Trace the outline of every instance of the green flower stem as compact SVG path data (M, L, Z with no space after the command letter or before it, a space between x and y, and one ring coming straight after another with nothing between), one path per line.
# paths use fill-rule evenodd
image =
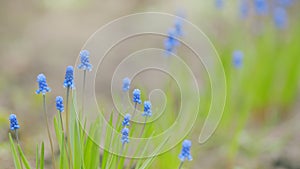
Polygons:
M147 120L148 117L146 115L145 119L142 130L141 129L140 137L141 137L144 131Z
M83 116L84 113L84 107L85 93L86 78L86 70L84 70L83 80L82 95L82 109L81 112Z
M53 168L55 169L56 167L55 156L54 154L53 143L51 135L50 130L48 119L46 105L46 98L44 94L43 96L43 106L45 119L46 123L48 136L50 144L52 156L52 160Z
M18 128L17 130L16 128L15 133L17 144L19 146L20 146L19 141L18 132ZM19 150L19 154L17 155L19 155L19 159L21 166L22 169L23 169L23 163L21 159L21 153Z
M66 128L67 142L69 153L68 151L69 157L69 167L72 168L72 157L73 159L72 155L71 146L70 137L70 133L69 118L69 101L70 89L71 88L67 87L66 98Z
M63 133L64 131L64 129L62 117L62 112L59 111L60 119L62 130Z
M135 101L133 116L132 114L132 119L135 115L137 106L137 103Z
M183 165L183 160L180 164L178 169L181 169Z

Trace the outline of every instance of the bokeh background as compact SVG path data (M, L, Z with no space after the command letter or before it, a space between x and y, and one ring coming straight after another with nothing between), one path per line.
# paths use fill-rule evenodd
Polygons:
M300 122L299 82L300 72L300 48L299 44L300 32L300 2L296 0L267 0L268 7L256 6L253 0L189 0L185 1L133 0L124 1L112 0L29 0L25 1L17 0L1 0L0 5L0 54L1 58L0 69L0 168L14 168L8 142L9 123L8 118L10 113L15 113L18 117L21 126L20 133L21 143L30 161L34 161L35 145L46 139L46 129L42 116L41 97L34 94L37 87L35 76L41 72L47 74L48 83L53 89L48 101L50 116L55 115L54 100L55 96L64 92L63 83L65 66L74 64L82 47L88 38L100 27L112 20L125 15L140 12L163 12L175 14L179 11L183 11L186 19L198 26L210 39L215 46L223 63L227 79L228 96L224 114L220 125L212 138L203 145L197 144L197 132L191 132L190 138L194 138L192 153L195 160L186 164L185 168L231 168L240 169L253 168L300 169ZM158 157L153 164L153 168L169 168L166 161L177 160L179 146L168 154ZM236 50L240 50L243 54L241 65L237 66L232 55ZM199 116L197 123L201 128L206 117L205 112ZM50 160L50 151L45 154Z

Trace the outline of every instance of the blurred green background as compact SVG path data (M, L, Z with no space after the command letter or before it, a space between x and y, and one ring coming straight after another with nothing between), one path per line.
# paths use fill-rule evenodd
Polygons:
M186 164L186 168L202 169L221 168L249 169L260 168L296 169L300 168L300 115L299 88L300 66L300 17L299 13L300 5L299 0L294 0L293 5L286 8L288 16L288 26L284 29L277 29L273 21L273 8L276 0L269 0L269 12L264 15L255 15L254 5L250 5L248 15L241 19L239 1L231 0L226 1L219 7L214 0L189 0L185 1L157 0L130 0L126 1L110 0L39 0L30 0L26 1L16 0L1 0L0 5L0 53L1 57L0 71L0 168L14 168L8 142L9 123L8 118L10 113L14 113L18 116L21 127L20 132L20 137L23 148L30 160L34 160L35 145L46 138L46 131L41 112L41 98L34 93L37 87L35 82L37 73L43 72L47 74L48 84L54 89L48 100L49 113L55 114L54 97L64 91L62 84L64 77L63 73L66 66L74 63L85 41L100 27L112 20L125 15L140 12L164 12L174 14L179 10L183 10L187 19L196 25L206 33L215 46L223 63L227 79L228 96L224 114L220 125L212 138L205 144L201 145L197 144L198 129L194 129L190 136L194 141L192 149L193 161ZM179 147L157 158L152 165L157 168L169 168L166 161L177 160ZM240 49L244 54L242 68L235 68L232 62L232 52ZM201 128L207 114L201 114L197 122ZM46 156L50 157L50 152L46 152ZM202 107L203 112L208 107Z

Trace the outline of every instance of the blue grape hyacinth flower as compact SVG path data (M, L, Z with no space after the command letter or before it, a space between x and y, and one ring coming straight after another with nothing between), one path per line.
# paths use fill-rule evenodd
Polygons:
M222 9L224 5L224 1L222 0L215 0L215 4L216 8L221 9Z
M123 79L123 84L122 89L125 93L126 92L130 89L130 84L131 82L129 78L127 77Z
M121 134L122 132L121 140L122 144L129 143L129 129L126 127L123 128Z
M15 114L11 114L9 117L10 123L10 128L11 130L15 130L20 128L20 126L19 126L17 118Z
M164 44L165 50L167 55L172 55L170 54L175 53L176 50L175 50L178 45L179 45L179 41L176 39L177 35L176 31L175 29L171 29L168 31L168 35L167 38L164 42Z
M242 67L243 59L244 55L243 52L239 50L235 50L233 53L232 58L233 64L235 68L239 68Z
M274 20L275 26L279 29L283 29L287 27L287 22L288 18L287 13L285 8L281 7L276 7L274 10L273 18Z
M64 84L63 83L64 87L69 88L74 88L74 70L72 66L68 66L66 69Z
M38 94L42 93L44 95L48 92L52 91L51 90L48 86L47 82L46 81L46 76L44 74L40 74L37 76L37 80L39 88L40 89L36 90L36 94Z
M192 159L192 157L190 153L190 149L192 144L190 140L184 140L182 144L182 149L180 155L179 153L179 158L181 161L182 162L186 160L191 161Z
M182 18L177 18L175 21L174 28L175 26L175 35L179 37L181 37L183 34L183 23Z
M285 7L290 7L294 2L294 0L277 0L277 3L282 6Z
M130 114L126 114L124 117L124 120L122 122L122 126L126 127L124 126L130 126L130 122L131 116Z
M144 104L144 113L141 115L144 116L148 117L152 116L151 103L150 101L145 101Z
M133 94L133 102L136 103L141 104L141 91L138 89L134 89Z
M80 59L81 63L78 65L78 69L86 70L91 71L92 69L92 65L90 64L89 55L90 57L90 52L87 50L82 50L80 53Z
M240 18L244 19L248 16L249 12L249 5L247 0L240 0L239 8Z
M58 96L56 98L56 108L60 113L64 111L63 98L64 97Z
M267 0L254 0L254 4L255 10L258 15L264 15L268 13L268 4Z

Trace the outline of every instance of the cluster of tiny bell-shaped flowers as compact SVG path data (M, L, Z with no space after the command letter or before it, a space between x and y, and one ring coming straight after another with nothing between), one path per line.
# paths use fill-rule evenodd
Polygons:
M176 47L180 44L177 38L181 37L183 34L183 22L182 17L177 17L175 21L174 27L173 27L170 29L169 29L167 37L164 42L164 46L166 53L167 56L169 56L176 52Z
M58 96L56 98L56 109L61 113L64 111L63 98L64 97Z
M20 128L17 118L18 117L14 114L11 114L9 117L10 124L10 128L12 131L16 130Z

